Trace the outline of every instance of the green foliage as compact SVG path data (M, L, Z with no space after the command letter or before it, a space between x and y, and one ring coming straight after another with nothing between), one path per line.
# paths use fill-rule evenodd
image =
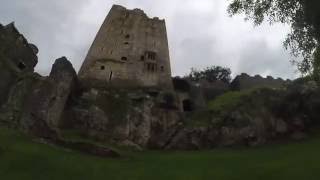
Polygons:
M36 179L63 180L77 179L78 180L98 180L103 179L122 180L126 179L133 180L198 180L198 179L207 180L217 179L222 180L242 179L253 180L286 180L284 179L297 180L305 179L316 180L320 175L320 171L317 171L320 159L319 153L320 149L320 136L301 143L290 143L283 145L274 145L256 148L246 149L221 149L190 152L181 152L183 151L172 152L148 151L144 152L128 153L126 157L118 159L101 158L59 148L37 143L26 137L14 131L0 128L0 145L3 151L0 155L0 177L4 180L32 180Z
M186 126L189 127L207 127L211 125L212 125L212 119L213 113L211 111L207 110L202 110L204 111L199 111L189 112L186 118Z
M301 61L296 61L298 68L303 74L311 72L314 59L313 54L315 50L319 45L320 37L320 13L319 9L320 5L320 1L316 0L233 0L229 6L228 11L230 15L241 14L245 14L247 20L252 19L255 25L259 25L267 18L271 24L277 22L286 23L290 25L292 30L284 42L285 47L291 49L292 54L296 57L301 56L305 58Z
M221 111L230 110L236 108L243 100L243 98L249 95L250 95L253 90L248 90L246 91L231 91L219 96L214 100L210 101L208 104L208 108L211 110L219 112Z
M211 66L213 67L208 67L203 70L200 71L196 69L193 68L192 67L191 72L188 76L191 80L196 81L202 80L206 80L209 82L213 82L218 80L228 83L231 81L231 70L228 68L223 67L219 66Z

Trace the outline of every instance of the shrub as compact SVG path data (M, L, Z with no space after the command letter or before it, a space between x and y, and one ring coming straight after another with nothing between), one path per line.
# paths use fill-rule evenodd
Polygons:
M208 105L208 109L210 110L217 111L221 111L226 109L230 109L228 110L235 108L241 103L243 98L251 93L251 91L231 91L217 97L215 100L209 101Z

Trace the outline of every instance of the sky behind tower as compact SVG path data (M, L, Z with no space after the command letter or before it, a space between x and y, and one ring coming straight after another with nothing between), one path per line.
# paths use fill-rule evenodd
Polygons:
M43 75L48 74L55 59L65 55L73 64L75 68L79 69L92 42L98 30L113 4L122 5L130 9L137 8L143 9L150 18L156 16L166 20L170 49L172 74L182 76L188 73L192 67L200 69L208 66L215 65L230 67L234 75L244 72L252 75L259 74L264 76L271 75L275 77L290 78L297 77L296 68L291 65L289 52L283 48L282 42L290 29L286 25L279 24L271 26L267 23L255 28L251 22L245 22L241 16L229 17L226 11L229 0L157 0L74 0L2 0L0 8L0 23L4 25L14 21L17 27L26 37L30 42L36 44L39 49L39 62L35 70Z

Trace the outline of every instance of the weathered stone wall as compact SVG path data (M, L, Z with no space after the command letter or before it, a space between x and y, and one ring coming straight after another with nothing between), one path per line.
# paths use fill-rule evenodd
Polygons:
M174 77L176 78L173 78L173 84L174 88L179 109L183 112L184 111L192 111L202 109L206 106L206 102L205 97L202 90L202 87L195 83L186 79L178 77Z
M261 87L276 88L281 88L285 86L289 81L288 80L286 81L280 78L276 79L272 78L274 77L269 76L266 78L264 78L259 75L253 76L255 77L250 76L247 74L243 73L235 78L232 82L231 85L231 89L236 90L243 90Z
M170 61L165 21L157 18L148 18L146 14L140 9L128 10L121 6L114 5L108 15L100 29L79 72L79 78L84 85L92 86L92 82L98 82L95 84L103 84L116 87L159 87L162 89L172 89Z

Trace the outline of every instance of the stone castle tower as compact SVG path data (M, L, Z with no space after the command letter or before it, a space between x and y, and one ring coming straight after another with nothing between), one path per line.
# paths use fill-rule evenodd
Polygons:
M106 84L112 87L153 87L163 89L172 89L171 72L169 52L166 28L165 21L158 18L149 18L141 9L128 10L120 5L114 5L106 18L97 35L79 72L79 79L86 84Z

